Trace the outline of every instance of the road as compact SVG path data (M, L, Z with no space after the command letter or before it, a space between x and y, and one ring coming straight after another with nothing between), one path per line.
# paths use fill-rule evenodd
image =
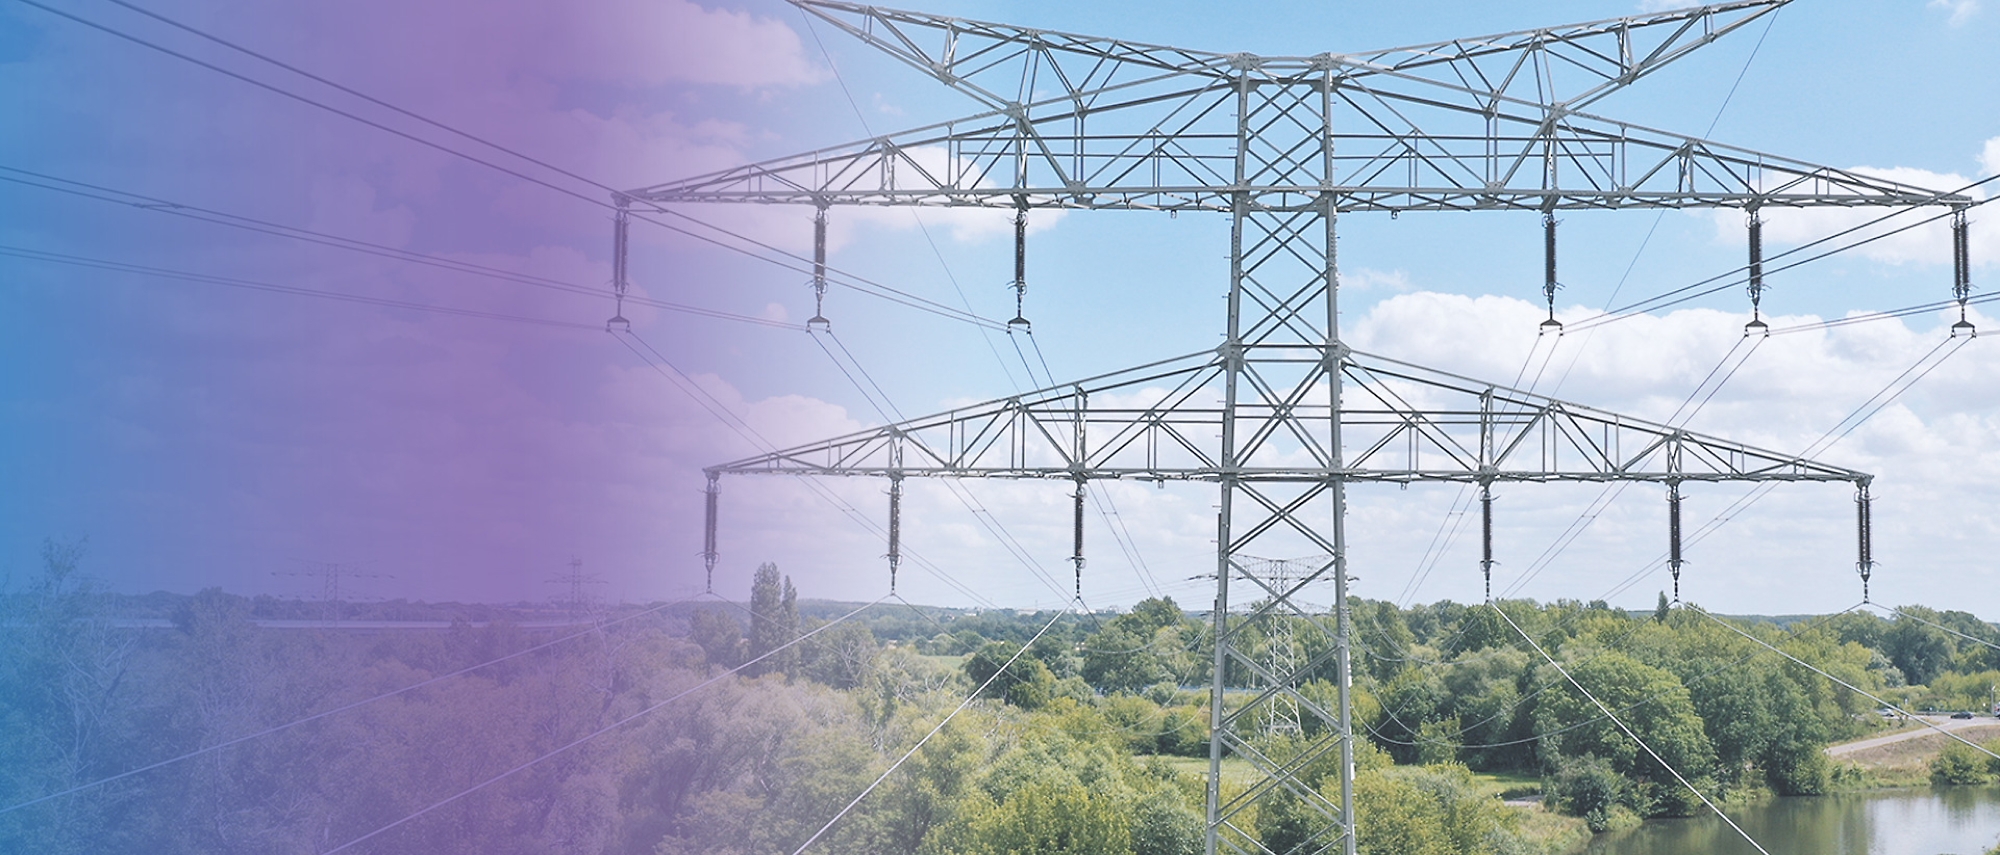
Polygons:
M1937 733L1939 729L1950 731L1983 725L1993 725L2000 722L1990 716L1979 716L1969 719L1953 719L1945 715L1917 716L1937 727L1919 727L1915 729L1863 740L1828 747L1824 750L1830 756L1837 757L1906 740Z

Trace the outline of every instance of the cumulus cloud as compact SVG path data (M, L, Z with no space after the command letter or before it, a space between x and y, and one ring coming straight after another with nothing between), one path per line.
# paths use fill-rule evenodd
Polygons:
M605 13L595 14L587 7L557 6L560 21L570 22L568 36L574 48L560 54L574 63L573 70L600 80L622 84L684 82L742 87L791 86L819 83L826 75L807 59L798 33L784 22L743 11L705 7L689 0L666 0L662 2L632 2L611 4Z
M1747 316L1698 308L1636 318L1553 343L1536 336L1542 309L1524 300L1417 292L1386 298L1355 322L1351 339L1357 348L1504 384L1528 367L1523 383L1565 400L1660 422L1670 417L1739 345ZM1877 474L1877 552L1904 569L1964 565L1993 527L1979 511L2000 498L2000 362L1974 341L1816 458ZM1889 320L1767 338L1688 424L1690 429L1778 451L1804 451L1945 339L1936 318L1907 323ZM1827 585L1830 571L1852 564L1851 550L1819 542L1846 531L1852 507L1838 491L1799 486L1780 489L1723 528L1699 551L1714 567L1764 567L1731 581L1730 596L1781 603L1787 586ZM1592 526L1592 545L1553 568L1526 593L1543 597L1601 590L1611 583L1594 572L1607 563L1631 562L1630 570L1655 556L1647 549L1618 544L1659 544L1661 535L1651 487L1626 491L1640 504L1629 518L1607 512ZM1580 512L1588 497L1558 485L1516 485L1506 489L1505 544L1517 573ZM1373 560L1401 582L1421 557L1400 540L1437 526L1446 498L1395 495L1375 499L1405 506L1364 511L1384 525L1408 515L1395 539L1371 546ZM1713 514L1743 490L1717 485L1691 489L1690 514ZM1943 600L1950 594L1908 574L1899 574L1900 597ZM1817 317L1766 317L1776 327L1811 322ZM1559 314L1572 320L1588 312L1575 307ZM1426 598L1461 593L1433 588ZM1975 324L1992 323L1974 311Z
M1764 238L1769 244L1792 247L1851 230L1855 231L1835 240L1834 247L1869 240L1850 251L1859 256L1887 264L1950 265L1950 225L1945 219L1917 226L1918 221L1942 214L1944 208L1934 207L1899 212L1885 219L1883 210L1863 208L1771 208L1762 212ZM1941 192L1960 192L1979 200L1991 195L1991 186L1963 190L1977 180L1958 174L1907 167L1862 167L1854 167L1853 172ZM1745 239L1745 215L1738 209L1717 209L1707 213L1714 223L1718 242L1741 244ZM2000 228L1973 228L1971 255L1975 266L1988 266L2000 259ZM2000 165L2000 136L1986 141L1977 157L1983 171L1991 176Z
M1378 290L1398 293L1409 292L1415 287L1406 271L1399 269L1386 271L1367 268L1354 268L1340 272L1340 284L1342 288L1359 291Z

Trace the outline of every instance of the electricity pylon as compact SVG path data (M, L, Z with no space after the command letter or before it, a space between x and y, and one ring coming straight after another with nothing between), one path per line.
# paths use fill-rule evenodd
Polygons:
M1584 108L1789 2L1758 0L1362 53L1283 56L1207 52L818 0L791 3L980 103L982 112L956 120L617 194L620 209L700 201L815 206L815 284L823 295L825 210L846 204L984 207L1015 211L1019 242L1030 210L1050 208L1217 212L1230 218L1230 285L1221 347L713 467L708 476L755 473L887 477L892 485L890 556L898 555L897 497L904 477L1040 478L1075 482L1109 479L1211 482L1219 492L1206 851L1270 852L1244 820L1255 807L1288 798L1318 819L1319 832L1291 852L1355 851L1349 607L1344 524L1348 483L1563 481L1651 481L1677 496L1681 481L1830 481L1856 484L1864 518L1871 475L1351 350L1339 337L1335 222L1349 212L1528 210L1544 214L1553 321L1555 211L1586 209L1738 207L1750 215L1752 306L1762 288L1755 213L1764 207L1970 205L1969 198L1595 116ZM1280 619L1330 639L1321 653L1275 667L1242 642ZM1224 791L1220 772L1229 757L1245 759L1262 777L1240 792ZM1303 740L1276 740L1259 725L1274 708L1301 718ZM1333 614L1316 614L1295 598L1308 584L1332 582ZM1322 554L1324 559L1274 575L1249 555ZM1300 689L1330 667L1338 680L1332 708ZM1339 786L1306 787L1299 773L1335 760ZM1232 611L1232 585L1249 585L1248 608ZM615 288L625 291L622 239Z

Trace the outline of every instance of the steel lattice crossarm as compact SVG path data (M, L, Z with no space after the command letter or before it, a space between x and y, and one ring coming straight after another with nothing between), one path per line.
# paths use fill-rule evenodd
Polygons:
M1236 405L1239 465L1225 468L1220 441L1226 354L1214 350L714 466L710 474L1097 480L1218 481L1230 473L1237 482L1317 482L1336 477L1349 482L1768 481L1870 482L1866 473L1349 350L1337 362L1344 389L1338 434L1346 445L1338 468L1325 439L1333 434L1327 401L1325 370L1311 370ZM1254 383L1279 376L1272 367L1320 361L1310 347L1249 348L1239 368Z
M1442 41L1363 53L1256 57L1245 54L1211 52L824 0L794 0L794 5L998 111L1018 106L1040 87L1060 88L1062 97L1086 105L1105 92L1169 75L1234 80L1249 59L1270 73L1296 75L1338 66L1347 79L1396 74L1452 83L1475 92L1524 98L1554 98L1574 110L1754 21L1791 0L1744 0L1577 24Z
M800 4L986 104L989 110L961 119L631 191L626 199L641 203L721 202L1230 211L1240 190L1266 209L1295 209L1331 192L1338 211L1915 205L1968 203L1958 195L1603 118L1578 110L1774 8L1777 2L1749 2L1359 54L1286 57L1206 53L840 4ZM1299 145L1284 113L1251 130L1277 147L1257 174L1236 174L1237 117L1277 98L1295 99L1325 127L1325 145ZM995 76L1017 82L1020 100L1007 100L979 82ZM1635 54L1634 42L1657 31L1663 40ZM914 33L934 35L943 44L924 48ZM1583 79L1569 91L1562 71Z

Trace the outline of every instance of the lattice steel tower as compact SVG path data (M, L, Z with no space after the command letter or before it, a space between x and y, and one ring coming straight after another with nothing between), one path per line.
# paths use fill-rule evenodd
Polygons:
M1750 0L1634 17L1362 53L1285 56L1206 52L818 0L791 0L798 7L980 103L982 111L960 119L619 194L620 208L698 202L798 204L816 208L816 281L823 282L825 210L846 205L970 206L1012 210L1021 224L1037 209L1213 212L1230 218L1229 288L1222 346L1093 378L714 467L707 472L878 476L1044 478L1084 484L1101 479L1207 482L1219 490L1207 851L1269 852L1242 820L1251 807L1290 794L1324 821L1302 851L1354 851L1345 508L1349 482L1462 482L1488 490L1495 481L1654 481L1677 493L1681 481L1852 481L1865 501L1870 475L1354 351L1339 339L1336 222L1343 213L1416 211L1518 211L1543 215L1549 259L1545 291L1553 316L1556 212L1568 210L1723 207L1755 214L1765 207L1970 205L1970 199L1587 114L1590 104L1789 2ZM1327 636L1325 651L1277 674L1236 641L1279 616ZM1272 705L1296 710L1314 736L1283 750L1255 724ZM1278 583L1246 556L1325 554L1326 558ZM1242 757L1264 774L1243 792L1224 791L1219 773L1226 757ZM1304 586L1331 579L1334 612L1316 615L1292 599ZM1339 786L1304 787L1296 773L1337 753ZM1331 665L1339 701L1329 708L1298 689ZM1761 296L1760 242L1751 240L1751 298ZM1233 585L1249 585L1251 608L1234 610ZM1224 693L1236 674L1249 691ZM625 290L622 240L616 287Z

